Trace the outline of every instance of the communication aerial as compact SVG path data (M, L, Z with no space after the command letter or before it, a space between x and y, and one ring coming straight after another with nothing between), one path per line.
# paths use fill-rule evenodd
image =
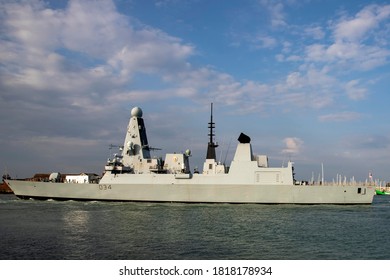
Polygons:
M209 127L209 135L208 133L209 139L207 151L206 159L212 159L216 160L216 153L215 148L218 147L218 144L214 142L214 138L215 134L214 135L213 129L215 128L215 124L213 121L213 103L211 103L211 115L209 124L208 129Z

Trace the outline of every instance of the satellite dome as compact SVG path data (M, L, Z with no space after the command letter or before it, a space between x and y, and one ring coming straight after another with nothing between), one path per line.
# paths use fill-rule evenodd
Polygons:
M142 108L136 107L134 107L131 111L131 115L132 117L136 117L141 118L143 113L141 109Z

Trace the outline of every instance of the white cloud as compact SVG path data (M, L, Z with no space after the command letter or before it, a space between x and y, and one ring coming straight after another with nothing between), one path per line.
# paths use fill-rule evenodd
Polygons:
M117 12L114 3L110 1L93 1L89 0L85 1L74 0L69 2L68 6L65 10L61 10L62 18L62 24L61 28L56 30L61 36L61 47L65 48L69 50L85 54L91 57L96 57L100 59L108 59L125 45L136 40L134 37L138 33L129 24L129 19L123 16Z
M324 54L325 56L326 50L326 46L322 44L314 44L306 47L305 54L306 52L306 59L309 61L325 61Z
M359 86L359 81L357 80L352 80L348 82L347 82L345 86L345 89L348 97L353 100L360 100L365 99L368 93L366 88L360 87Z
M273 1L265 1L267 0L263 1L267 6L270 12L271 18L271 25L275 27L286 26L287 24L285 20L284 6L282 2L278 1L279 2Z
M272 27L282 27L287 25L285 19L284 4L280 1L265 0L261 0L260 2L268 11L270 15L270 19Z
M252 44L253 44L255 48L261 48L270 49L274 48L277 44L277 40L274 38L270 36L261 35L256 37L252 40Z
M285 78L273 85L252 81L239 81L229 74L218 71L209 66L195 67L187 61L196 53L193 45L183 43L181 39L168 35L160 30L143 25L133 19L119 14L111 1L104 1L92 6L90 1L80 1L74 0L63 10L48 9L41 1L24 2L17 4L6 4L5 8L10 10L9 15L2 19L6 36L0 45L0 53L7 67L2 69L1 85L10 91L13 87L13 98L25 98L24 88L41 91L39 95L31 96L31 102L38 102L51 99L68 106L74 106L91 110L90 104L94 104L94 110L109 106L116 107L123 100L129 101L139 98L144 99L182 97L200 100L202 96L208 95L226 105L240 104L252 110L264 110L273 106L298 106L308 108L322 108L334 103L335 93L343 88L351 99L356 100L364 98L367 93L364 88L352 83L343 87L331 74L332 67L317 67L313 62L328 65L343 63L351 63L366 69L385 63L388 51L372 46L361 46L354 43L336 42L329 45L317 44L308 46L304 58L293 53L294 44L287 41L283 42L283 54L275 56L281 62L289 61L296 62L305 59L306 63L299 70L287 74ZM151 75L161 84L166 84L160 89L147 88L139 89L132 89L133 77L140 73ZM284 5L280 2L261 1L263 5L269 8L280 22L284 22ZM277 46L276 38L266 35L255 37L259 46L263 48L272 48ZM310 27L305 29L306 34L319 38L324 35L321 27ZM386 14L383 14L377 18L385 18Z
M287 77L286 83L288 87L297 88L299 88L303 86L302 83L302 77L300 73L298 72L294 72L290 74Z
M357 13L355 17L348 19L343 19L335 25L334 34L336 41L343 40L353 42L359 41L365 39L365 37L369 35L370 31L378 27L380 22L390 17L390 5L383 6L374 5L367 6Z
M172 73L179 72L186 67L186 61L194 52L193 47L156 29L136 24L129 18L119 14L111 1L70 1L67 7L62 10L55 10L48 8L40 1L36 1L3 4L3 9L7 11L1 18L1 23L4 34L1 39L0 54L3 64L7 66L1 69L0 86L8 88L8 94L13 98L28 98L26 92L21 88L28 88L30 92L39 91L31 101L40 102L44 99L51 100L61 99L68 102L62 105L95 104L98 99L87 92L96 92L103 104L104 97L108 97L113 88L125 86L130 83L134 74L139 72L152 73L168 71Z
M282 151L282 154L297 154L302 150L304 142L300 139L296 137L288 137L283 140L285 147Z
M318 119L322 122L340 122L357 120L361 118L362 116L362 115L356 112L338 112L338 113L323 115L319 116Z
M6 12L2 15L7 18L3 25L3 29L13 41L22 44L20 45L28 44L30 49L36 50L37 49L46 49L56 47L60 43L59 40L58 31L61 26L61 13L45 8L43 3L39 1L32 1L25 5L17 3L8 3L4 4L3 8Z
M277 62L284 62L285 60L285 58L283 54L279 54L275 55L275 58Z
M159 8L165 7L175 4L177 4L178 1L181 1L179 0L158 0L155 2L155 6Z
M376 46L361 45L356 43L344 42L336 42L328 46L323 44L315 44L307 46L305 51L306 57L306 61L309 62L323 63L344 68L348 67L352 70L356 70L365 71L370 70L387 63L390 56L390 51Z
M323 39L325 37L325 33L322 28L323 27L317 26L315 27L308 27L304 29L304 31L305 35L317 40Z
M260 33L259 34L255 34L243 32L241 33L232 35L236 41L229 45L236 47L241 47L241 43L237 40L242 40L248 45L251 50L268 49L273 49L277 47L278 45L278 41L276 38L269 35Z
M371 5L364 8L354 16L350 18L342 18L335 24L330 26L334 41L328 44L320 43L309 45L305 47L306 61L331 65L337 70L341 69L345 72L345 69L353 70L366 71L370 70L388 63L390 55L390 51L380 44L376 42L382 40L376 37L374 31L378 30L386 24L386 20L390 19L390 5L383 6L375 5ZM316 30L306 29L306 32L313 32Z
M324 59L328 59L333 61L342 60L349 60L355 58L359 55L360 46L358 44L348 43L342 43L336 42L328 47L326 50Z
M109 65L119 72L122 78L131 77L135 72L154 73L159 72L163 73L165 71L174 72L182 70L186 65L185 61L189 56L193 54L193 47L186 45L182 45L178 39L173 38L154 30L143 30L136 33L136 42L128 42L122 49L117 51L108 61Z
M282 44L283 47L282 52L285 53L290 53L291 51L291 47L292 49L293 45L291 42L287 41L283 41Z
M286 60L286 61L290 61L294 62L302 60L302 57L301 57L297 55L291 55L287 57Z
M315 108L317 109L327 107L333 103L334 93L339 87L339 82L329 74L325 68L321 70L311 67L310 68L288 74L284 83L280 83L276 88L277 92L283 93L284 103L304 108Z

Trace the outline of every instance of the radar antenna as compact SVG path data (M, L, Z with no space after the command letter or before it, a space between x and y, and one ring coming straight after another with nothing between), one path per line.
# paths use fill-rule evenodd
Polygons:
M215 124L213 121L213 103L211 103L211 116L210 121L208 124L209 132L208 137L209 135L209 140L208 144L207 153L206 159L212 159L216 160L216 155L215 148L218 147L218 144L214 142L213 138L215 135L213 131L214 127L215 129Z

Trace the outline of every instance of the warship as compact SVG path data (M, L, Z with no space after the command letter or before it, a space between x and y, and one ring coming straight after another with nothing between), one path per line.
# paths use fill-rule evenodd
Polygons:
M153 149L149 144L142 110L138 107L132 108L123 146L120 147L120 152L107 161L101 178L92 182L87 180L82 183L69 180L60 180L59 173L52 173L49 180L45 182L14 180L5 180L17 197L27 199L82 200L117 201L152 202L205 203L241 203L276 204L371 204L375 193L375 187L365 184L328 184L322 181L317 183L299 182L294 179L294 171L293 162L289 161L286 166L278 167L269 167L267 155L253 155L250 137L243 133L239 135L236 151L229 167L216 160L216 149L218 145L214 140L213 108L211 103L211 118L208 124L209 140L202 172L195 171L191 173L189 160L191 156L191 150L180 153L167 153L164 159L150 156Z

